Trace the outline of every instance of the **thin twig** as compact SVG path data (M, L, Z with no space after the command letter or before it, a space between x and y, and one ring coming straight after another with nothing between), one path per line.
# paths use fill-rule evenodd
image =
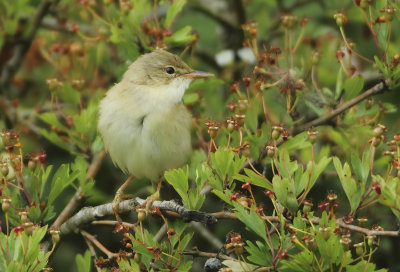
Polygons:
M218 253L214 253L206 252L195 250L186 250L181 253L183 255L190 255L195 257L199 257L216 258L216 257L227 260L232 260L236 261L237 259L231 257L224 254Z
M224 245L217 237L202 224L198 222L191 222L190 226L204 239L215 248L218 249L222 248Z
M96 267L97 272L101 272L101 268L97 266L96 265L95 260L97 259L97 255L93 245L91 241L89 240L91 239L89 239L84 236L85 238L86 243L89 248L90 251L93 258L93 262L95 269Z
M97 240L94 236L87 232L83 230L80 230L81 234L87 239L104 253L106 254L109 259L118 257L118 254L110 251Z
M94 225L112 226L116 227L117 226L121 224L121 223L116 220L99 220L95 221L92 221L91 224ZM133 230L135 230L137 225L126 222L122 222L123 225L128 227Z

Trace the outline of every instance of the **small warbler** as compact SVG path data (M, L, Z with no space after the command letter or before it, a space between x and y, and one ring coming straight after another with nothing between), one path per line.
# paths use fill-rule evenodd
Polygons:
M124 197L123 192L134 176L147 178L153 181L159 180L156 192L151 199L153 201L158 198L161 184L161 176L165 170L176 168L184 164L191 150L191 140L190 136L191 116L182 101L184 93L193 79L213 76L212 74L193 70L177 56L163 50L157 50L151 53L143 55L130 65L120 82L112 87L100 103L98 129L103 139L105 148L110 155L114 163L125 172L132 175L119 189L116 194L113 203L113 209L117 219L121 221L118 212L119 204Z

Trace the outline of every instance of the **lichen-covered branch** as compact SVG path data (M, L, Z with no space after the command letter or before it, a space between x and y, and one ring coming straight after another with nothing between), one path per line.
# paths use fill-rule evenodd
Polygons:
M94 207L85 207L72 217L60 226L60 233L64 235L80 229L85 225L105 216L114 215L111 202L107 204L101 205ZM216 217L211 214L206 213L185 208L179 205L176 202L172 201L155 201L151 204L153 208L158 208L163 211L167 211L175 213L186 222L194 221L206 224L212 224L217 222ZM119 213L126 213L136 209L137 208L142 206L145 201L144 199L138 198L122 201L119 206Z

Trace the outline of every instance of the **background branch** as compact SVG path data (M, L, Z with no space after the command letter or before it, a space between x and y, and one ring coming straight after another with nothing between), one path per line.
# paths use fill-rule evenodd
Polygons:
M0 93L6 91L15 74L23 62L26 54L29 49L34 38L39 28L44 17L47 13L51 5L57 3L59 0L42 0L33 17L31 24L31 29L29 33L14 46L13 50L13 54L11 58L5 63L1 71L0 78Z
M318 118L305 124L299 126L294 128L294 134L304 131L312 127L316 127L328 123L332 119L343 112L352 107L356 105L366 99L374 95L380 94L387 90L389 85L390 85L391 79L386 79L364 92L358 96L342 104L338 107L326 115Z

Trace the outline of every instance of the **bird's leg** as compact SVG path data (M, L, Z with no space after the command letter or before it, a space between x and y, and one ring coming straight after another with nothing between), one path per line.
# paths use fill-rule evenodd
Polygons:
M152 207L154 201L159 200L160 196L160 192L162 183L162 179L160 176L159 179L157 187L156 192L148 197L142 205L142 207L145 207L146 214L148 214Z
M117 191L115 195L114 199L112 203L112 208L115 216L119 223L122 223L122 220L120 216L119 215L119 206L122 200L133 197L131 196L133 195L126 195L123 193L126 188L130 183L133 180L134 176L130 176Z

